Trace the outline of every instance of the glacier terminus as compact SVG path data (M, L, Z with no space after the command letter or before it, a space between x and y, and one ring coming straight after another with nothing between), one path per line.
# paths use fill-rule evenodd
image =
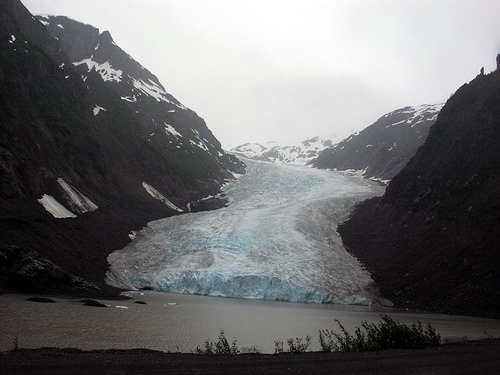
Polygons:
M300 302L355 304L367 305L383 302L371 277L358 261L347 252L337 231L337 225L345 220L356 203L367 198L383 194L384 187L368 180L332 171L319 170L311 168L245 160L247 164L247 173L234 182L227 184L223 190L230 205L218 210L184 214L151 222L135 236L134 240L124 248L109 255L110 268L107 275L107 283L125 289L140 289L147 288L163 292Z

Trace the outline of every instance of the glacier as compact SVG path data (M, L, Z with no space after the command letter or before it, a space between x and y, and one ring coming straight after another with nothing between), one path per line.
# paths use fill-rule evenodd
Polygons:
M300 302L355 304L367 305L383 302L369 274L353 256L346 252L336 227L347 218L354 204L364 199L383 194L383 187L371 181L334 172L304 167L246 160L248 172L223 188L230 205L219 210L184 214L151 222L124 248L111 253L108 258L110 266L107 276L107 283L125 289L138 289L149 288L164 292Z

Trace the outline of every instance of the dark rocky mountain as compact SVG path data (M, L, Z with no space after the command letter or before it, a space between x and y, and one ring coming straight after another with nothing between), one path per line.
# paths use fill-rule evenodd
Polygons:
M462 86L444 105L427 139L407 165L389 184L384 196L366 201L357 206L351 219L338 228L348 249L370 269L384 296L400 306L440 312L479 315L500 318L500 74L499 69L490 74L478 76L471 82Z
M286 164L305 165L317 157L320 152L326 148L331 146L335 143L330 139L322 139L317 136L303 141L298 145L279 145L274 142L269 142L264 145L257 143L248 143L232 148L230 152L240 156L255 160L284 163Z
M368 178L388 181L401 170L424 142L429 132L430 127L434 124L443 104L414 106L410 106L396 110L384 115L374 123L358 133L353 134L339 143L320 152L317 158L310 163L315 167L320 168L354 172Z
M0 3L0 115L2 131L0 141L0 289L65 293L107 293L111 290L103 282L109 253L126 245L129 231L139 229L149 221L186 211L191 204L209 195L216 195L225 181L232 178L234 172L244 173L244 165L234 157L225 153L202 119L193 111L185 107L165 90L156 77L118 47L107 32L100 33L96 28L62 17L36 18L17 0L5 0Z

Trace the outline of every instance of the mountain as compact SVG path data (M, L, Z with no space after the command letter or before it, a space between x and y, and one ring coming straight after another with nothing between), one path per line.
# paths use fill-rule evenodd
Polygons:
M0 115L2 131L0 148L0 289L62 293L107 293L112 290L104 284L103 279L108 266L106 258L110 252L123 247L128 241L130 231L140 229L149 221L183 212L204 197L217 194L221 186L236 173L244 173L244 165L234 157L225 153L202 119L167 92L155 76L117 46L109 33L64 17L42 17L38 20L17 0L5 0L0 3Z
M433 105L423 105L415 107L408 106L386 114L380 118L374 123L358 133L353 134L339 143L320 152L317 158L312 161L312 165L317 168L332 169L355 172L367 178L382 180L386 182L394 177L406 164L425 140L429 132L430 127L434 124L443 104L435 104Z
M406 166L390 182L384 196L366 201L359 205L350 219L339 228L345 245L371 272L383 295L400 306L439 312L477 315L500 318L500 191L500 70L486 75L481 74L469 83L464 85L446 102L425 142Z
M276 144L276 142L269 142L264 145L257 143L248 143L232 148L230 152L250 159L271 162L276 162L299 165L305 165L318 156L319 152L333 145L333 141L330 139L320 139L320 137L315 137L302 141L299 145L291 146L284 146Z

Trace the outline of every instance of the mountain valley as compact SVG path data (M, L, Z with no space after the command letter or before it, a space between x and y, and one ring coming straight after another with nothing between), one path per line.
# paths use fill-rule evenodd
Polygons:
M33 16L19 0L7 0L0 2L0 179L0 293L16 292L78 296L115 297L125 288L267 300L365 305L378 304L432 312L500 318L500 210L500 54L495 72L481 73L459 89L444 103L408 106L386 113L366 128L344 139L313 137L295 145L244 143L226 152L203 118L171 95L156 76L117 45L110 33L63 16Z

